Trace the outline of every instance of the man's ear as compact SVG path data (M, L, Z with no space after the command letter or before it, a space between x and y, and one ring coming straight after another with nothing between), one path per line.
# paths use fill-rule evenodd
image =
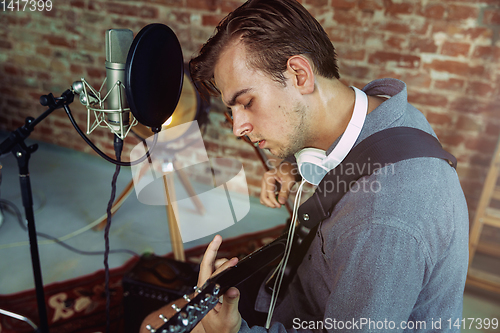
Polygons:
M297 87L302 94L309 94L314 92L315 79L313 71L311 64L307 58L301 55L296 55L289 58L287 64L287 70L289 73L294 85Z

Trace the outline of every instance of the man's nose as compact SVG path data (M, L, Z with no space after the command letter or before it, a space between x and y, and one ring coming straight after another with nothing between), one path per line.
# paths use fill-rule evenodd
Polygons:
M246 135L248 135L253 129L253 127L249 119L244 113L238 112L233 112L233 131L234 135L240 137Z

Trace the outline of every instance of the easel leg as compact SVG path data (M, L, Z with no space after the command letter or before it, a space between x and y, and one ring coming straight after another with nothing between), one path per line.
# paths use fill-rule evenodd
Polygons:
M166 208L172 248L174 255L174 259L180 261L185 262L185 255L179 226L177 221L175 212L177 208L175 200L175 190L173 178L173 173L163 175L163 179L164 183L167 202Z
M189 179L176 160L174 160L173 163L174 168L179 176L180 179L183 185L190 197L193 203L197 209L201 216L205 213L205 209L202 203L196 194L192 185Z

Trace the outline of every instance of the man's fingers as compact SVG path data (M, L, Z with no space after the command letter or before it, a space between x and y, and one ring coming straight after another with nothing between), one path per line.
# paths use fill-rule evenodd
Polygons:
M266 172L262 178L260 200L263 205L273 208L278 208L285 204L290 195L291 190L297 181L294 171L296 169L294 165L288 162L282 162L278 168Z
M216 270L217 269L226 262L229 260L226 258L220 258L222 259L216 259L215 262L214 266Z
M219 273L224 270L237 264L238 260L237 258L233 258L229 260L224 258L216 260L217 252L222 242L222 238L220 235L216 235L212 241L208 246L200 265L200 270L198 278L198 286L200 287L212 276Z
M230 267L235 266L238 262L238 258L234 257L229 260L225 259L221 259L219 260L224 261L222 265L221 264L213 274L213 276L214 276ZM219 303L214 307L215 312L219 312L221 308L223 301L222 302L223 297L225 300L225 295L219 299ZM232 295L234 294L230 294L230 298ZM239 295L239 290L238 293Z
M238 305L240 296L240 293L238 289L234 287L232 287L224 294L223 298L223 302L219 312L219 315L223 318L227 318L228 325L239 325L241 316L238 309Z
M231 328L235 328L234 331L238 330L241 323L241 316L238 309L238 306L240 295L239 289L232 287L223 295L223 299L222 303L218 303L206 316L203 320L204 324L211 325L206 321L222 321L224 326ZM231 331L232 329L228 330Z
M278 202L281 204L285 204L290 194L291 186L292 188L294 183L288 182L285 183L285 182L281 184L281 187L278 196Z
M224 295L224 302L232 305L235 304L237 305L239 300L240 293L238 289L234 287L232 287L228 289Z
M203 333L203 328L205 331L222 332L237 332L241 325L241 316L238 310L239 291L234 288L230 288L224 295L224 301L223 305L217 304L214 311L210 311L202 321L203 325L198 327L198 332ZM237 264L239 258L233 258L229 260L216 260L217 252L222 242L221 235L216 235L208 247L201 263L198 281L198 286L201 287L210 277L219 273L228 268Z
M212 241L208 246L200 265L200 270L198 280L198 286L202 286L205 282L213 273L214 269L215 259L217 255L217 252L222 242L222 238L220 235L216 235Z
M229 260L227 260L214 271L213 275L217 274L223 271L228 268L236 265L238 261L238 258L234 257Z
M193 329L192 331L191 329L191 333L205 333L205 330L201 322L199 322Z
M261 186L261 193L260 198L262 204L272 208L279 208L280 205L276 198L276 194L278 179L273 175L268 172L263 175Z

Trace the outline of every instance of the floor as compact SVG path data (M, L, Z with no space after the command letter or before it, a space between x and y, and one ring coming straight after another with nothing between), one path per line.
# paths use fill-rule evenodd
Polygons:
M30 176L33 193L36 227L38 232L63 239L67 244L80 250L100 252L104 250L104 232L89 229L89 225L104 215L111 191L111 180L115 167L101 158L48 144L38 142L40 148L33 155L30 162ZM121 252L109 254L110 267L119 267L131 257L132 253L153 252L160 255L172 252L169 236L165 207L161 205L147 205L139 201L134 190L114 215L110 233L110 247ZM11 294L34 287L27 233L23 230L11 211L4 211L0 223L0 294ZM39 245L44 284L66 280L94 272L103 268L103 254L85 255L76 253L39 237ZM288 216L287 211L283 208L277 210L264 207L254 198L250 198L250 207L245 197L231 196L233 217L237 223L229 223L229 227L218 231L225 239L283 224ZM500 318L500 296L467 286L464 296L464 318ZM9 154L0 157L2 180L0 187L0 198L8 200L22 209L17 160ZM206 215L217 219L221 211L221 202L227 201L227 197L212 193L205 198ZM117 193L120 194L133 177L130 168L123 167L117 181ZM199 213L189 205L189 199L179 205L179 210L187 211L187 218L193 220L201 219ZM208 243L212 237L206 232L207 236L184 243L185 249ZM500 328L478 329L466 327L465 332L500 332ZM250 213L243 218L237 214L246 210ZM0 133L0 143L9 133ZM28 139L27 143L36 143ZM194 184L195 187L204 185Z

